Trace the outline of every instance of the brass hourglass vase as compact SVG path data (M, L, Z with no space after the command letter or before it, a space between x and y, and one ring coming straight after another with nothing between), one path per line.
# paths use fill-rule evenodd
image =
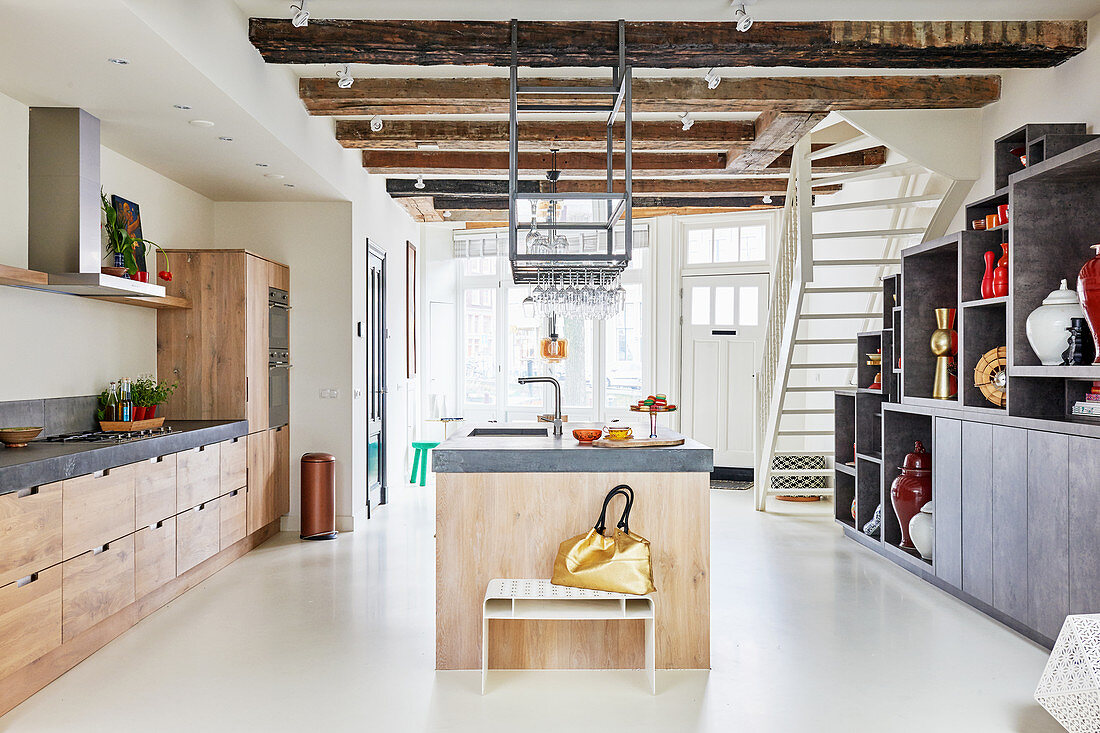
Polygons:
M935 313L938 328L931 334L930 345L931 351L936 357L936 363L932 396L936 399L954 399L957 393L957 378L955 374L955 356L957 352L957 333L953 328L956 312L955 308L936 308Z

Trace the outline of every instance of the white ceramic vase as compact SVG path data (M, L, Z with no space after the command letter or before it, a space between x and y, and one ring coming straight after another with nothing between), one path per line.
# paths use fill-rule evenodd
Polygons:
M910 520L909 529L910 538L922 557L927 560L931 560L933 556L934 542L933 502L927 502L915 516Z
M1076 292L1068 289L1067 281L1063 279L1059 289L1051 292L1038 308L1030 313L1026 322L1026 334L1031 347L1043 365L1058 365L1062 363L1062 354L1068 347L1068 333L1066 329L1070 326L1070 318L1085 318Z

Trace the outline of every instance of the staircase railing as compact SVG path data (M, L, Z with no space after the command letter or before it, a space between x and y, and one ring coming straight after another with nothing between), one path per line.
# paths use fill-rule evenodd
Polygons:
M771 289L766 332L756 383L756 418L757 426L756 467L754 477L755 506L758 511L764 511L771 479L770 474L778 433L778 426L784 391L787 387L796 334L797 317L802 305L805 284L813 280L812 193L810 162L810 137L806 134L794 147Z

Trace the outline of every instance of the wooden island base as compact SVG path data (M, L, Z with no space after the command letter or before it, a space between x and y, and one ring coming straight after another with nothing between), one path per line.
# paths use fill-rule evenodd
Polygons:
M706 669L710 667L709 520L709 475L705 473L437 473L437 552L436 611L437 626L436 669L481 669L482 602L489 581L495 578L549 578L559 542L588 530L596 520L606 493L621 482L633 487L636 497L629 529L651 541L656 597L656 668L661 669ZM644 667L643 621L507 621L491 621L489 667L496 669L608 669ZM623 502L616 499L607 526L617 523Z

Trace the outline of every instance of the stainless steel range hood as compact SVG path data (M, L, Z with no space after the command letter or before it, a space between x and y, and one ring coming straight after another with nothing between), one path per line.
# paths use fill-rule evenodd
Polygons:
M164 296L165 287L102 274L103 254L100 201L100 120L80 108L65 108L31 107L29 117L29 178L28 267L48 274L48 284L44 289L81 295L123 295Z

